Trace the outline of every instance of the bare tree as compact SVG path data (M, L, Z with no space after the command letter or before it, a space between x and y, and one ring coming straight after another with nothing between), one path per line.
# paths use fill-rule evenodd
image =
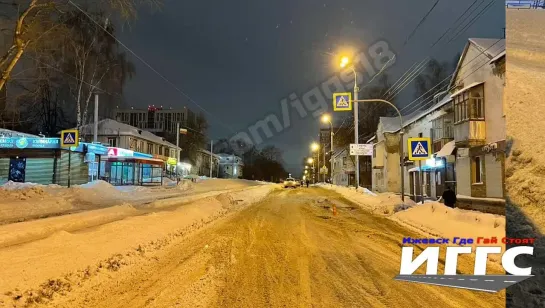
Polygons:
M80 11L82 7L73 1L80 2L82 1L60 0L31 0L27 1L1 1L0 6L11 9L5 16L15 16L12 20L2 32L11 31L12 35L12 43L0 58L0 90L2 90L9 79L12 72L22 56L31 45L47 41L47 37L54 37L56 29L62 24L61 20L63 15L71 11ZM84 3L98 11L105 9L112 12L117 12L125 19L136 17L136 7L140 4L145 3L156 6L160 4L159 0L89 0Z

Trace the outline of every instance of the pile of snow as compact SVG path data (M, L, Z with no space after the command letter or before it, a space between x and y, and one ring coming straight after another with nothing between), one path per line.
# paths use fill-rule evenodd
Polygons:
M2 189L7 190L16 190L27 189L35 187L50 188L61 188L61 186L56 184L52 184L46 185L29 182L22 183L18 182L8 181L7 182L0 186Z
M317 186L335 191L347 199L374 213L381 215L392 215L397 208L404 204L408 207L413 204L412 200L405 198L405 204L399 196L393 193L374 193L365 188L358 188L358 191L352 187L345 187L327 184L317 184Z
M542 91L545 80L545 43L541 29L545 26L545 19L542 11L532 10L508 10L506 14L507 34L507 52L509 56L506 75L507 79L504 94L507 135L513 142L509 157L506 161L505 180L507 193L510 199L506 207L508 237L536 237L534 257L520 256L518 262L520 267L533 266L532 274L536 277L524 281L511 288L508 293L508 304L519 307L545 307L545 270L535 264L545 258L545 141L542 137L545 133L545 105L543 104Z
M414 206L409 209L395 213L392 218L426 233L449 238L460 237L474 238L481 237L495 237L501 240L505 235L505 216L491 214L448 207L441 203L437 202L428 202L430 203L421 204Z
M72 188L70 188L70 192L80 200L91 203L95 203L100 202L105 199L118 199L121 197L126 197L127 193L121 191L114 186L107 182L102 180L97 180L80 185L77 185Z

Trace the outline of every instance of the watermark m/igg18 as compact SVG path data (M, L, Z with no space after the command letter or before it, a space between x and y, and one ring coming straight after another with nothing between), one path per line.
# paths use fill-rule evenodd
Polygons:
M289 128L296 112L301 119L311 116L316 118L328 110L334 93L351 91L354 84L354 76L352 68L345 68L323 82L300 95L293 93L280 100L280 116L274 113L268 114L261 119L248 126L246 130L240 131L227 140L237 155L241 155L253 146L258 146ZM364 80L360 77L364 72L371 78L393 65L395 62L395 55L388 43L382 40L371 45L367 50L357 53L353 60L353 67L358 77L357 80L359 84ZM245 147L240 145L244 143Z

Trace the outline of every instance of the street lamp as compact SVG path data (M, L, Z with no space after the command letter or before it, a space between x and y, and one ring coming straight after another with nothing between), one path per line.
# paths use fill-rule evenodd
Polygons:
M355 144L359 144L358 121L358 95L359 89L357 85L357 74L353 65L350 65L354 75L354 90L353 88L354 96L354 126ZM359 186L359 156L355 155L356 175L355 173L356 180L356 191ZM341 69L345 67L350 63L349 57L342 57L340 65Z
M333 137L334 135L333 130L333 126L331 120L331 116L328 114L324 114L321 119L323 123L329 123L330 127L330 139L331 137L330 144L330 176L331 184L333 184L333 161L332 157L333 153Z

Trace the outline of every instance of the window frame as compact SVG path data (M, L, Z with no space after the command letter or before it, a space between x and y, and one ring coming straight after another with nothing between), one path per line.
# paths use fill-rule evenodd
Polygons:
M479 156L472 157L471 171L472 177L472 184L475 185L479 185L484 184L484 174L483 170L484 164L484 156L479 155Z

